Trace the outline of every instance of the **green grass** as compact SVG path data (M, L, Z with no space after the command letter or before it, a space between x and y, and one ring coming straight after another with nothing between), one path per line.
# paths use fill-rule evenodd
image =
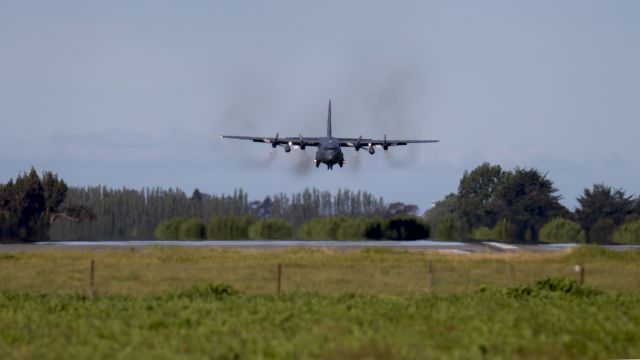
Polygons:
M253 251L171 248L124 251L111 250L33 251L0 256L0 358L408 358L620 358L640 356L640 286L639 253L618 253L585 246L571 252L458 256L426 252L369 249L345 252L324 250L296 249L277 251ZM87 299L88 259L96 259L96 300ZM578 262L587 268L587 287L577 286L572 267ZM284 263L282 295L274 294L277 263ZM431 293L427 289L426 263L433 262L436 282ZM564 279L536 282L548 277Z
M375 248L347 251L301 248L282 250L236 250L208 248L156 247L140 250L37 250L0 256L0 290L8 290L57 294L81 293L87 290L90 259L94 259L96 268L95 281L97 292L102 295L145 295L201 284L224 283L248 294L273 294L276 288L277 263L283 264L282 287L285 292L311 292L325 294L348 293L383 294L403 296L425 293L428 289L428 262L432 263L434 274L434 291L439 294L468 293L483 285L495 287L516 286L549 277L578 278L573 268L577 263L585 266L587 284L594 288L614 293L634 293L640 290L640 252L615 252L593 247L581 247L573 252L457 255L418 251L404 251Z

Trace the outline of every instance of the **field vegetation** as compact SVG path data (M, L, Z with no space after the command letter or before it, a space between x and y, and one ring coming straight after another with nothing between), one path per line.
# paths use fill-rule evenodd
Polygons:
M444 358L608 358L637 356L640 350L637 334L640 330L640 255L636 252L615 252L584 246L571 252L458 255L416 251L399 251L374 248L350 251L299 248L274 251L260 251L155 247L138 250L38 250L0 255L0 355L4 358L111 358L116 357L173 358ZM95 259L95 299L88 296L89 259ZM586 284L580 287L572 267L581 263L586 269ZM283 264L282 293L276 294L276 264ZM429 286L427 264L431 262L435 281Z

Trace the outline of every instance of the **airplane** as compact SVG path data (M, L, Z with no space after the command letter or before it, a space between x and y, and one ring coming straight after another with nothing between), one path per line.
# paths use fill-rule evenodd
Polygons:
M318 168L322 163L326 164L328 170L332 170L336 163L342 168L346 162L341 147L352 147L357 151L366 147L371 155L375 154L375 147L382 147L385 152L392 146L402 146L415 143L436 143L440 140L388 140L385 133L383 140L373 139L368 139L361 136L357 138L347 138L333 137L332 133L331 110L331 100L329 100L327 127L327 135L323 137L303 137L301 133L298 137L280 137L278 132L275 137L260 137L246 136L222 135L221 138L247 140L262 143L269 143L274 150L279 146L284 147L285 152L289 153L294 146L304 151L307 146L317 147L314 163Z

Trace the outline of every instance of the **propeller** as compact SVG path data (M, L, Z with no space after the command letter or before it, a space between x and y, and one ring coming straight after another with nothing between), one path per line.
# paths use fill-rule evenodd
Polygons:
M359 151L362 146L361 144L362 136L360 135L354 147L356 151Z
M272 149L268 152L271 154L275 153L275 150L278 145L279 135L279 133L276 133L276 135L274 139L270 141L271 143L271 145Z
M300 149L304 151L306 147L306 143L304 142L302 134L299 134L300 143L299 145Z
M388 152L389 146L389 144L387 142L387 136L388 135L384 134L384 138L383 145L384 154L385 156L389 156Z

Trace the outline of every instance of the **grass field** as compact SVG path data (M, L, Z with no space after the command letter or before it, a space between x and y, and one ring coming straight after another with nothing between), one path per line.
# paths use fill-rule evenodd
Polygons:
M572 252L457 255L430 252L371 249L344 251L305 249L262 251L175 248L134 250L80 250L34 251L0 255L0 358L139 358L433 358L605 358L640 357L640 252L613 252L591 247L578 248ZM564 287L535 286L536 281L550 277L576 279L573 266L581 263L586 269L586 287L559 280ZM95 260L95 300L87 298L89 260ZM282 294L275 295L277 264L283 264ZM429 290L428 263L432 262L434 286Z

